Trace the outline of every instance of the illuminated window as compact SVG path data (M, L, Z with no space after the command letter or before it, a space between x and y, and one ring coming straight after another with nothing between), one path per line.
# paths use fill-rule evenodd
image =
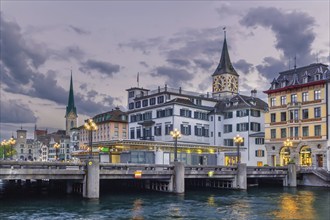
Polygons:
M321 91L319 90L315 90L314 93L314 100L320 100L321 98Z
M281 96L281 105L286 105L286 96Z
M255 152L255 156L258 157L264 157L264 150L256 150Z
M307 102L308 100L308 92L303 92L302 95L302 100L303 102Z

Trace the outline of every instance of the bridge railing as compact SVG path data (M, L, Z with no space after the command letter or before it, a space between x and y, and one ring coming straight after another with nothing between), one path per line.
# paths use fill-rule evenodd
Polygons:
M34 162L28 161L0 161L0 169L50 169L58 169L77 170L84 170L86 166L86 164L85 163L77 162L53 162L49 161L45 162L39 161L32 161Z
M193 171L191 170L200 171L206 171L204 172L213 171L226 171L235 172L237 171L237 167L235 166L208 166L192 165L186 165L185 168L186 171Z
M100 169L103 170L148 170L152 171L169 170L173 170L174 168L174 166L172 165L160 164L136 164L128 163L130 164L124 163L119 163L115 164L107 163L100 163Z
M257 167L259 166L248 166L247 169L247 175L265 174L268 175L286 175L288 172L288 167L286 166L277 167L269 166Z

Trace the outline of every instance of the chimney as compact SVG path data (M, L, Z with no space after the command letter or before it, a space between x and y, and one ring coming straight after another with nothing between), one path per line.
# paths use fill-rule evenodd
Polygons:
M256 98L257 91L258 90L255 89L251 90L251 97Z

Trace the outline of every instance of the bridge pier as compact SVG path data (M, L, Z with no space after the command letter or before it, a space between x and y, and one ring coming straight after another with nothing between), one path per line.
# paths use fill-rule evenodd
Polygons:
M99 162L100 161L91 159L87 161L87 169L86 174L84 178L83 189L83 197L86 198L93 199L97 199L99 198L100 184L100 174L99 176L100 170Z
M295 187L297 186L297 178L296 165L293 163L289 163L288 166L288 173L286 177L287 178L284 178L283 186L284 184L284 186Z
M174 193L178 193L179 194L184 193L185 187L185 171L184 164L181 162L174 162L174 179L173 177L174 183Z
M238 164L237 169L236 184L236 188L246 190L247 188L247 167L245 163L241 164Z

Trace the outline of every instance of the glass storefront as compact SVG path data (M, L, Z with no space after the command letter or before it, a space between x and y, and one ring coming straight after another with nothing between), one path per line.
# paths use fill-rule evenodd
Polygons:
M303 146L300 151L300 165L303 166L312 166L312 159L311 148L308 146Z

